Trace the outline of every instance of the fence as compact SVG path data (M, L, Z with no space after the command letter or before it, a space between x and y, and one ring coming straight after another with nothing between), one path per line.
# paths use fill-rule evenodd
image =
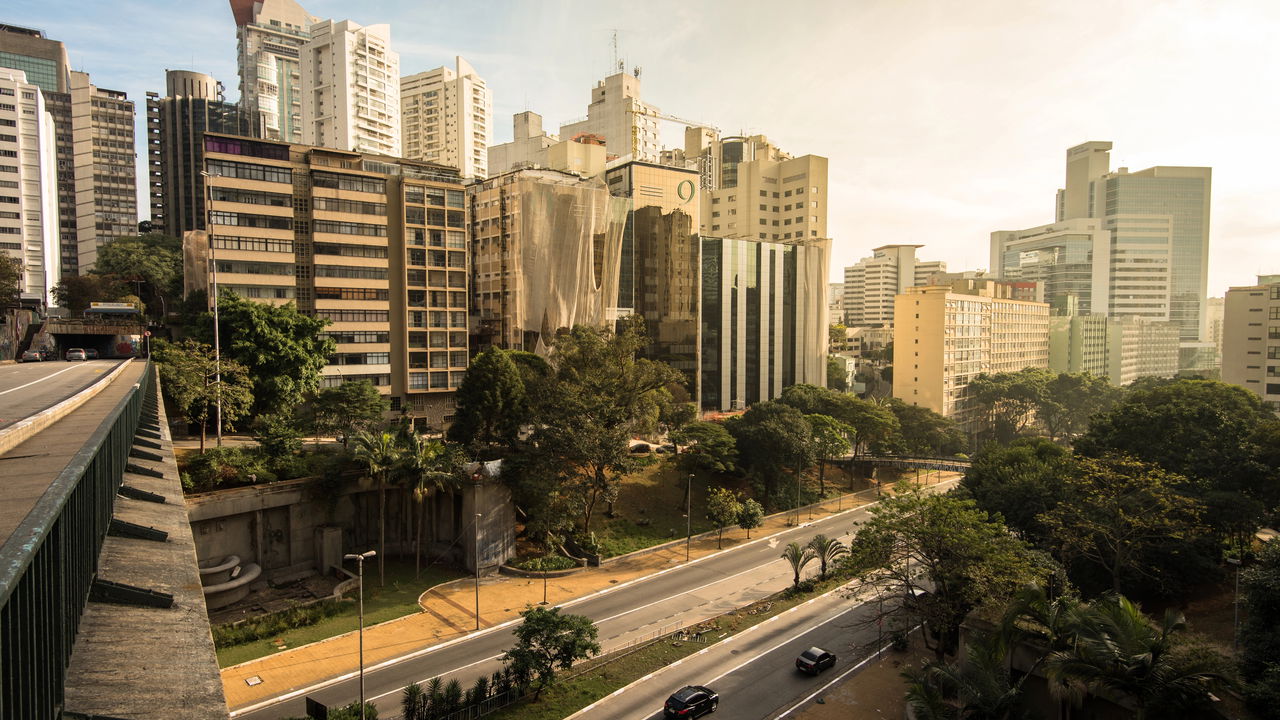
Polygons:
M155 411L154 368L148 363L137 385L117 404L0 547L0 717L30 720L51 720L61 713L66 671L81 618L98 565L99 554L113 515L114 503L145 404Z

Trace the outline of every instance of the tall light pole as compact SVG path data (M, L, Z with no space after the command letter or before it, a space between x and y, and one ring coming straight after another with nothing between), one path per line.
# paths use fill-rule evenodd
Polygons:
M475 568L475 608L476 630L480 631L479 579L480 577L480 557L479 526L482 515L481 513L475 513L475 552L474 556Z
M212 192L211 179L215 176L205 171L199 172L205 181L205 215L206 235L209 248L212 283L212 300L214 320L215 378L216 394L216 443L217 447L222 447L222 403L221 380L220 347L220 329L216 253L212 230L211 215Z
M691 488L694 475L691 472L688 476L686 499L686 562L689 562L690 558L691 528Z
M359 692L360 714L361 720L365 720L365 695L363 641L363 560L376 556L376 550L371 550L361 554L345 554L343 559L356 561L358 568L359 606Z

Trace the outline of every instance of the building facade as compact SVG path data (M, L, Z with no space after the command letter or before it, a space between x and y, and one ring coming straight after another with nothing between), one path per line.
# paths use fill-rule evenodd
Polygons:
M1280 275L1259 276L1257 285L1229 288L1224 299L1224 310L1221 371L1223 381L1246 388L1259 395L1265 404L1274 411L1280 412Z
M492 97L487 84L463 58L456 57L456 69L444 67L400 78L401 127L405 157L457 167L465 179L483 179L489 174L488 143L491 137Z
M72 146L75 179L77 271L80 275L91 269L96 261L98 248L105 242L121 237L136 235L138 222L134 133L135 107L124 92L96 87L87 73L72 71L70 75Z
M996 231L991 234L990 266L995 278L1039 283L1043 293L1043 301L1049 304L1056 314L1064 314L1069 304L1080 315L1100 315L1117 314L1111 304L1112 272L1111 233L1103 229L1101 220L1082 218L1018 231ZM1138 278L1136 282L1153 287L1158 299L1164 299L1167 314L1167 271L1156 278Z
M20 293L26 298L37 299L43 304L50 304L50 294L60 275L58 194L54 120L46 107L40 87L27 81L24 71L0 68L0 253L22 262Z
M1006 284L995 280L959 281L951 286L912 287L895 299L893 363L893 395L907 403L928 408L972 428L976 420L967 406L966 388L978 375L1018 371L1025 368L1047 368L1049 363L1049 306L1045 303L1013 299L1013 290Z
M616 317L623 236L630 204L626 199L611 196L602 180L557 171L525 169L499 174L467 187L471 226L473 349L478 352L488 347L546 353L556 332L577 325L608 326Z
M277 304L295 302L302 313L329 320L325 332L335 340L337 349L322 372L322 386L334 386L354 380L368 380L390 397L392 410L410 415L419 426L441 429L453 419L454 395L468 364L467 317L468 276L467 210L461 179L454 168L386 157L252 139L207 134L204 160L210 176L212 251L191 248L205 233L187 233L188 274L200 274L198 258L211 258L219 288L258 302Z
M661 142L658 120L660 113L657 108L641 100L641 88L639 76L618 72L598 82L592 90L587 117L561 125L559 135L563 140L571 140L582 134L599 136L605 140L607 152L610 156L654 163L661 159Z
M179 237L186 231L205 229L206 187L200 171L204 166L204 132L248 137L254 136L259 125L239 104L225 102L222 95L222 85L210 75L188 71L168 70L166 74L166 94L146 93L151 222L153 230Z
M698 231L700 202L697 171L632 161L611 168L605 172L605 181L612 196L626 199L629 205L621 249L617 314L638 314L645 319L648 341L645 356L666 363L685 374L688 396L677 401L697 402L700 367L699 323L701 251Z
M391 33L389 24L362 26L349 20L338 21L324 20L310 26L310 36L301 49L302 142L308 145L398 157L402 154L399 55L391 49Z
M542 115L531 111L524 111L513 115L513 138L510 142L490 145L487 150L487 162L489 170L495 175L515 169L538 167L548 167L545 161L547 149L560 141L558 135L544 131Z
M825 386L829 328L825 298L831 241L825 238L801 243L773 243L751 238L723 238L702 236L701 329L701 406L704 411L741 410L753 403L777 398L787 386L804 383Z
M930 285L930 277L947 269L944 261L922 261L916 258L916 250L923 245L887 245L872 249L874 255L844 269L843 323L849 326L874 327L893 327L894 298L910 287Z
M237 28L237 60L240 82L240 104L252 123L252 135L296 143L302 142L302 92L300 50L310 37L309 26L318 21L293 0L229 0Z

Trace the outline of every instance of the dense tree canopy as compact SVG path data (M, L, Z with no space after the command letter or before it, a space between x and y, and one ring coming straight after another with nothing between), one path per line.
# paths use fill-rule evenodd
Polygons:
M466 447L473 456L482 460L494 459L507 453L515 447L520 427L530 421L524 378L508 352L497 348L490 348L477 355L471 363L458 390L455 419L448 432L449 439Z
M176 408L188 422L199 425L201 429L201 453L204 449L206 430L210 423L216 423L217 407L220 402L223 423L229 425L247 414L253 400L252 385L247 368L235 361L224 357L220 363L216 363L212 347L187 338L176 345L157 340L154 350L164 391ZM220 374L221 384L216 380Z
M680 430L671 434L670 438L680 449L679 460L686 471L702 471L712 473L730 473L736 470L737 452L735 440L722 423L716 422L695 421L687 424Z
M778 493L784 473L788 471L798 473L813 464L816 459L812 443L812 430L801 411L790 405L774 401L753 404L744 414L731 419L725 425L734 438L739 456L739 465L761 486L766 505L779 505Z
M535 701L543 689L554 683L556 671L569 669L574 662L599 654L598 630L588 617L560 613L560 608L531 607L520 613L524 620L511 630L517 642L502 658L510 667L514 675L522 680L536 681Z
M158 233L150 233L137 236L116 238L100 246L92 274L114 277L134 289L146 305L157 315L169 309L177 310L174 301L182 294L183 261L181 240Z
M895 452L912 455L947 456L954 455L968 449L968 439L955 421L927 408L908 404L897 398L886 398L885 406L897 420L899 430L892 437L891 448Z
M369 432L384 423L384 415L389 409L389 400L368 380L359 380L344 383L335 387L323 388L313 394L300 411L302 419L316 437L331 437L340 438L345 446L351 437L364 432Z
M990 444L974 456L971 466L965 473L961 486L983 510L1002 516L1009 527L1026 539L1043 547L1049 545L1049 532L1038 516L1055 508L1065 497L1063 478L1077 472L1068 450L1044 438L1020 438L1008 445Z
M0 307L17 304L23 284L23 266L21 261L0 253Z

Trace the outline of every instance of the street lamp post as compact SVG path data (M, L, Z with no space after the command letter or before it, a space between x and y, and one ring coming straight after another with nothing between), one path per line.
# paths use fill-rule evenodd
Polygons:
M345 554L343 559L356 561L358 568L359 604L359 689L360 719L364 720L365 716L364 658L363 651L363 560L376 556L376 550L372 550L359 554Z
M476 630L480 630L479 580L480 565L479 525L482 513L475 513L475 555L474 559L475 563L475 608Z
M220 347L220 329L217 272L216 251L213 239L212 226L210 219L211 215L212 191L211 180L214 175L202 170L199 174L205 178L205 214L206 236L209 248L212 283L212 300L214 320L215 378L216 394L216 443L217 447L222 447L222 403L221 380Z
M691 472L688 476L686 499L686 562L689 562L690 558L691 528L691 492L693 476Z

